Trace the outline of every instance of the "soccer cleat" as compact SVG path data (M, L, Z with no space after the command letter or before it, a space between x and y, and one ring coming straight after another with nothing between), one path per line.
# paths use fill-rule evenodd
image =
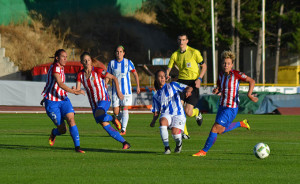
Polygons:
M190 136L186 134L183 133L182 136L183 139L190 139Z
M128 142L124 141L126 142L123 142L123 148L121 149L125 149L123 150L128 149L132 146L128 143Z
M250 130L250 126L247 119L245 119L242 121L244 124L244 126L241 126L247 129L248 130Z
M121 130L121 124L119 120L114 116L113 115L113 119L112 122L116 128L117 130Z
M180 153L182 148L182 142L180 146L176 146L176 147L174 151L176 153Z
M191 155L194 156L202 157L206 156L206 153L208 153L202 150L201 149L198 153Z
M199 127L200 125L201 127L203 120L203 118L201 113L200 110L198 116L196 116L196 121Z
M85 151L81 150L79 146L77 146L76 148L75 146L75 151L79 153L85 153Z
M169 146L167 146L166 145L164 154L171 154L171 151Z
M121 130L120 135L126 135L126 130Z
M53 132L53 128L49 137L49 145L52 146L54 145L56 136L54 136L52 132Z

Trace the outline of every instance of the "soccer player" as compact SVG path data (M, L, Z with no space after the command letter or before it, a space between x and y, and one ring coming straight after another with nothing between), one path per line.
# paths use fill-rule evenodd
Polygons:
M92 66L92 58L88 52L83 52L80 57L82 66L83 65L84 69L78 73L76 87L78 90L81 88L81 84L83 84L89 99L90 104L93 112L94 117L97 123L101 124L104 130L113 138L123 144L123 149L128 149L132 146L121 136L119 132L114 129L109 122L111 120L118 130L122 129L121 128L121 124L117 118L110 116L107 112L110 106L110 100L107 89L106 90L105 78L112 79L116 85L116 93L120 99L124 98L123 94L122 94L118 85L118 81L116 77L110 74L102 68L97 68Z
M180 34L177 39L179 47L179 49L172 54L168 65L167 74L167 81L170 77L169 78L169 74L174 64L178 67L179 71L178 82L185 84L189 86L193 87L192 95L190 97L186 97L185 94L181 94L182 103L185 103L185 112L187 116L192 117L196 117L197 125L201 126L203 119L201 114L198 108L193 108L197 105L199 98L199 90L200 86L203 81L203 77L207 70L207 66L204 62L200 52L198 50L188 46L188 36L185 34ZM190 138L186 126L183 134L183 138L188 139ZM199 70L199 65L201 66L201 73Z
M165 154L170 154L171 152L169 144L168 128L172 130L172 135L176 143L176 147L174 151L176 153L180 153L182 148L182 137L181 133L184 129L184 124L185 126L186 120L185 113L181 102L179 93L185 91L187 96L190 96L193 89L184 84L181 84L176 82L166 83L166 74L163 70L158 70L155 74L155 80L154 85L157 92L155 93L153 97L152 112L154 113L152 121L150 125L152 127L154 127L160 113L161 115L159 120L160 124L160 132L163 143L165 147Z
M240 81L244 81L249 83L248 97L251 101L256 102L258 101L258 98L253 95L252 94L255 84L254 80L243 73L232 69L234 60L235 60L235 56L233 52L229 51L224 51L221 56L222 58L222 67L223 71L219 75L217 83L217 87L213 91L214 94L220 94L220 102L215 122L207 139L203 149L197 153L192 156L206 156L207 151L210 149L215 142L218 134L222 134L233 130L239 127L242 127L250 130L250 127L246 119L242 121L238 122L232 122L235 118L237 114L239 101L238 95L239 83Z
M86 153L80 149L80 142L78 129L75 123L74 116L74 110L70 101L67 96L68 92L78 95L81 94L85 94L83 90L75 90L70 88L64 84L65 78L64 67L67 61L67 54L65 50L60 49L55 52L54 61L49 70L47 76L46 84L42 93L45 98L41 101L41 105L45 104L45 109L47 114L56 126L57 128L52 128L51 134L49 138L49 142L50 146L54 146L56 136L66 133L67 129L64 120L65 118L69 126L69 130L75 146L75 151L81 153Z
M137 71L135 69L134 65L132 61L126 58L124 58L125 54L125 50L123 46L121 45L120 45L116 47L115 52L115 59L110 61L108 65L108 73L109 73L117 77L119 85L120 88L123 95L124 95L124 99L122 100L118 98L116 89L116 85L114 85L114 80L112 83L112 101L113 111L116 116L121 122L122 124L121 135L125 135L129 119L128 106L132 106L132 89L130 76L130 72L132 72L135 78L137 86L137 94L141 93L140 92L139 79ZM122 112L120 112L120 106L122 106ZM107 77L106 82L107 84L109 80Z

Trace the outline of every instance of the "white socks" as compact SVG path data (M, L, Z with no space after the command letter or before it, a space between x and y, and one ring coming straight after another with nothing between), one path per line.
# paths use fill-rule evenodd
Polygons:
M162 141L165 147L168 146L169 146L169 138L167 126L160 126L160 132Z
M172 135L172 136L176 143L176 146L180 146L182 143L182 135L180 134L175 134L177 135Z
M129 118L128 108L127 110L123 110L122 115L122 130L125 131L126 130Z

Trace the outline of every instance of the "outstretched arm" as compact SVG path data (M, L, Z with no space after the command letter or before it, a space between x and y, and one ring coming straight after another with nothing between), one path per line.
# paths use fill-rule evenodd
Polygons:
M247 95L250 100L254 102L257 102L258 100L258 98L252 94L255 84L255 82L252 78L248 77L247 77L245 81L249 83L249 88L248 93Z
M78 95L81 94L85 95L85 94L84 90L78 89L80 90L76 89L72 89L70 88L62 82L60 75L58 73L54 73L53 75L57 82L59 87L68 92L71 93Z
M124 98L124 97L121 91L120 92L119 82L118 84L118 79L113 75L109 73L108 72L105 78L106 80L106 78L111 79L113 80L117 91L117 94L120 100L123 100Z

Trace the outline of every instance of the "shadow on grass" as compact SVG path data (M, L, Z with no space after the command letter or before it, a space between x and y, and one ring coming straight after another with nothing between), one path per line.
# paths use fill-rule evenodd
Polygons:
M12 149L19 150L17 149L24 150L67 150L74 151L74 148L57 147L41 146L23 145L18 145L4 144L0 144L0 149ZM142 153L147 154L151 154L156 153L158 152L148 151L143 151L125 150L120 150L106 149L96 148L82 148L84 151L89 152L93 152L112 153L121 153L140 154Z
M34 136L49 137L50 133L49 134L39 133L15 133L13 134L6 134L6 135L23 136ZM87 134L80 134L81 139L83 137L101 138L105 138L110 137L108 134L102 133L104 134L98 133L100 134L95 134L91 135ZM133 134L131 135L126 135L122 137L126 138L130 137L139 138L143 138L148 136L143 135L139 135ZM70 134L68 133L64 134L59 136L59 137L70 136Z

